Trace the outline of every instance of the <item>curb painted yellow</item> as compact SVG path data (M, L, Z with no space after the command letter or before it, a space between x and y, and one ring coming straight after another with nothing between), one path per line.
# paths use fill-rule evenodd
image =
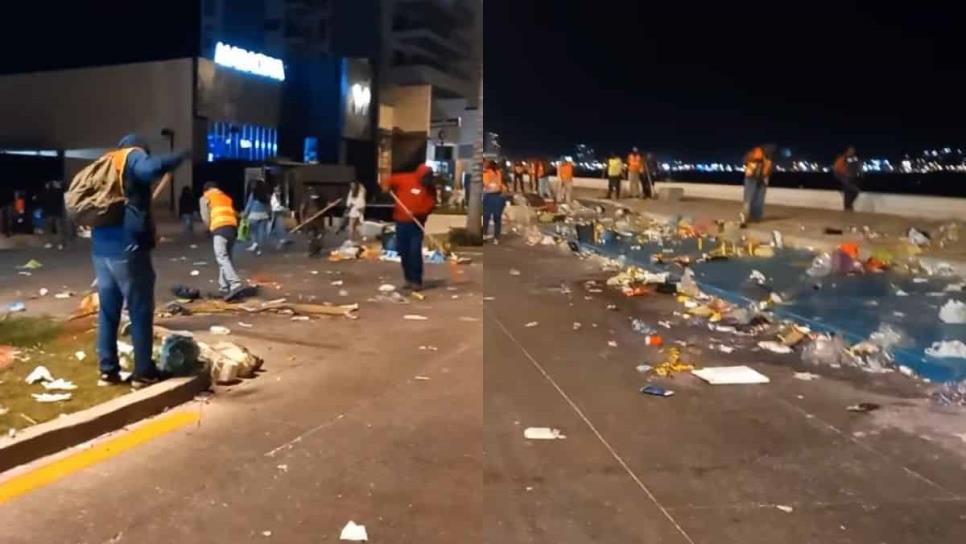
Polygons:
M200 419L200 412L193 410L181 410L167 413L109 439L40 466L0 483L0 504L66 477L82 469L120 454L148 441L186 425L196 422Z

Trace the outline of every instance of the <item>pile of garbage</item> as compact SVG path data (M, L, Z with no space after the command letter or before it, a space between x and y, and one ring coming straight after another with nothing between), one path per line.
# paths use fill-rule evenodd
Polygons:
M695 276L693 265L709 261L740 258L772 258L785 248L782 234L776 231L766 243L748 239L735 221L698 224L680 216L660 221L618 209L608 216L603 209L577 205L559 208L566 217L551 228L558 245L567 244L582 258L596 261L602 270L612 273L605 284L631 297L658 293L673 294L685 308L674 315L692 324L703 319L712 331L759 338L757 348L785 355L797 352L808 364L854 368L873 373L899 371L911 375L912 370L896 362L896 354L916 345L913 339L888 319L905 317L901 312L891 312L867 339L852 345L839 335L817 331L777 316L774 310L795 302L804 291L838 283L843 277L892 272L897 278L907 277L914 283L924 283L940 277L945 300L938 309L939 322L949 325L966 325L966 301L959 298L964 282L953 283L955 271L949 264L921 258L922 249L939 243L926 232L911 228L905 239L889 245L872 229L855 230L855 234L878 243L862 249L857 242L844 241L833 251L812 256L811 264L802 268L802 286L779 292L771 286L771 279L758 270L753 270L737 294L711 289L713 293L728 296L728 300L706 294ZM966 359L966 344L950 337L922 351L928 357ZM530 245L543 244L548 228L529 227L525 235ZM941 229L940 239L947 242L958 239L958 226L951 224ZM644 257L630 258L647 246ZM896 295L903 296L903 290L896 288ZM745 303L735 304L743 296Z

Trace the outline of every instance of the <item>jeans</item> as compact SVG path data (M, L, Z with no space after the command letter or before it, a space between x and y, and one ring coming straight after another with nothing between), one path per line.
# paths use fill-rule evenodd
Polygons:
M607 194L605 198L610 199L613 192L615 199L620 199L621 183L621 176L608 176L608 189Z
M62 246L66 244L67 240L67 222L63 216L50 215L45 217L45 233L48 239Z
M743 210L747 222L756 222L761 220L763 216L763 211L767 186L766 182L753 178L745 178L744 185L744 206Z
M502 229L502 216L506 201L502 193L484 193L483 198L483 235L487 234L491 220L494 225L494 238L499 239Z
M230 291L243 285L234 266L232 256L233 249L236 239L234 235L227 235L219 233L213 235L213 248L215 259L219 267L218 285L220 290L225 291Z
M256 219L254 220L250 220L250 230L253 243L259 246L264 245L268 238L271 221L270 219Z
M629 185L628 196L633 198L642 196L643 192L643 186L641 173L636 171L628 171L628 177Z
M562 180L559 182L558 199L561 202L570 203L572 199L573 180L567 181Z
M853 211L855 202L860 193L860 189L853 179L842 179L844 211Z
M405 281L410 284L421 286L423 282L423 263L422 252L423 232L417 222L396 222L396 238L397 250L400 256Z
M190 238L193 236L193 232L194 214L181 214L181 220L183 228L183 233L186 238Z
M545 199L549 199L553 198L553 196L550 185L550 177L545 176L538 179L538 195Z
M515 192L523 192L524 188L524 178L523 174L514 173L512 178L513 190Z
M150 252L138 251L119 257L107 257L93 256L93 262L98 286L99 306L97 344L100 372L111 374L120 371L117 346L118 331L123 307L126 302L131 322L131 333L134 352L134 377L154 377L158 371L152 359L155 273L153 267Z

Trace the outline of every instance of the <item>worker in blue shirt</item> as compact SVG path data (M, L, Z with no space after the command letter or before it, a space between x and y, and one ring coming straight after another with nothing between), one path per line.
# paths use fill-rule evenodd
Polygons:
M152 184L165 174L174 170L189 156L187 151L164 155L152 155L146 142L134 133L121 139L115 154L115 163L120 171L126 198L123 220L119 224L94 227L92 234L92 257L98 287L99 303L97 346L100 370L100 385L122 384L117 346L117 339L122 310L126 302L130 318L135 367L131 379L131 386L137 389L156 382L161 377L152 358L155 273L151 258L151 251L155 246L155 227L151 214Z

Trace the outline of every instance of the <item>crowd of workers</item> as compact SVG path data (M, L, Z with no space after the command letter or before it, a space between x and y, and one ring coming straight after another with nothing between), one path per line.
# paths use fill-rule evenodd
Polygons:
M545 199L568 203L573 199L574 164L568 157L556 163L556 177L551 177L551 165L539 159L511 162L508 174L513 179L510 185L504 183L504 170L495 162L488 163L484 170L484 229L492 222L495 229L493 240L497 243L500 233L499 216L505 204L496 195L505 196L510 193L534 193ZM634 146L625 158L614 152L608 153L601 175L607 182L606 199L620 200L622 196L622 187L626 179L628 190L625 197L649 199L657 198L655 186L660 171L653 153L643 153ZM774 170L776 145L764 144L751 149L744 157L744 178L743 209L740 220L743 225L760 221L763 217L766 192ZM852 211L860 191L859 181L862 175L862 167L855 148L851 146L834 160L833 174L842 187L844 211Z
M188 152L153 154L145 140L134 134L123 137L118 146L79 174L89 180L97 179L98 195L72 187L66 192L61 182L50 182L34 200L45 216L43 226L24 229L26 235L41 227L61 244L66 242L72 218L91 230L91 252L99 301L97 332L99 385L108 386L129 383L135 390L163 379L153 358L156 275L151 255L159 238L152 214L152 202L172 172L188 158ZM280 188L271 186L263 180L256 180L246 191L245 203L240 213L232 197L215 182L207 182L199 200L188 187L182 190L177 207L186 240L192 238L197 215L205 225L218 270L217 281L220 295L228 302L247 296L254 289L238 274L232 253L238 240L251 237L250 251L257 256L273 237L281 246L290 240L286 223L296 217L302 222L291 230L303 229L308 232L310 253L318 254L325 231L325 214L340 203L345 210L341 230L349 230L349 240L358 240L366 206L366 189L360 182L352 182L344 198L325 204L316 189L308 188L296 216L286 206ZM406 289L416 291L423 288L423 239L425 224L437 202L432 170L423 164L414 171L398 173L383 179L382 187L396 202L393 214L397 250L401 259ZM124 308L128 312L133 349L134 370L130 377L122 378L117 341ZM109 211L111 206L98 198L111 192L108 185L115 183L123 201L116 214L104 214L99 222L88 223L78 215L79 201ZM10 221L29 215L30 204L25 194L18 192L4 210L4 234ZM104 170L96 170L97 162L110 166Z

